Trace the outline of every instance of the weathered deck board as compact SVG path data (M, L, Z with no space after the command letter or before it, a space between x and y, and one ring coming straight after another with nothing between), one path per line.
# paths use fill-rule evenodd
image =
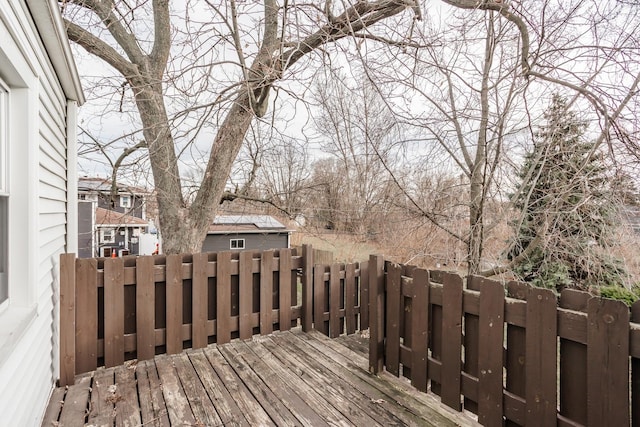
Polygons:
M91 398L90 400L91 404L90 411L88 415L88 423L92 425L112 425L115 417L114 407L115 399L115 391L113 390L114 380L114 374L115 368L101 369L96 371L93 376Z
M244 416L241 410L212 367L203 351L190 351L188 354L190 359L204 386L206 391L213 403L224 425L238 425L247 426L249 425Z
M253 392L254 396L271 418L278 425L301 425L300 423L283 402L276 393L280 388L280 378L266 367L261 360L253 357L248 349L244 348L242 343L235 343L220 349L222 353L229 362L238 375L249 387ZM254 369L253 366L257 366L257 371L263 373L261 377Z
M411 388L407 382L385 373L375 377L368 372L366 339L357 335L333 340L316 332L304 333L297 328L289 332L281 332L244 341L236 340L228 344L183 352L176 355L163 355L147 361L108 369L100 369L91 374L76 378L76 385L55 390L42 426L63 425L143 425L148 426L193 425L379 425L451 426L466 422L453 414L456 423L434 408L439 402Z

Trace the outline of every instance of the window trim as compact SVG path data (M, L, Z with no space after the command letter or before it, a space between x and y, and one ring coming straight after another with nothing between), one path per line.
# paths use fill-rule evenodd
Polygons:
M116 239L116 229L112 227L101 227L99 233L99 240L101 244L110 244L115 243ZM111 233L111 237L109 240L105 239L105 235L109 230Z
M232 238L229 245L231 250L242 250L246 248L246 243L244 238ZM236 243L236 245L234 248L234 243ZM238 243L242 243L239 246Z
M132 196L130 195L120 195L119 198L119 206L122 208L129 209L131 208L133 203ZM123 203L124 200L128 200L128 203Z

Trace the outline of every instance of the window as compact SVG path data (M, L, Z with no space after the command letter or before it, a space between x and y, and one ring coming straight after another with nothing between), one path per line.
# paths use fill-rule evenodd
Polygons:
M7 88L0 79L0 305L7 301L9 296L8 287L8 274L7 270L8 260L8 215L9 205L8 170L9 163L8 160L8 99L9 93Z
M230 239L230 249L244 249L245 247L245 239Z
M113 256L112 255L116 250L116 248L108 247L103 247L101 248L100 249L100 256L109 258Z
M115 229L111 228L101 228L100 231L100 243L115 243Z
M129 195L121 195L120 198L120 207L125 208L131 208L131 196Z

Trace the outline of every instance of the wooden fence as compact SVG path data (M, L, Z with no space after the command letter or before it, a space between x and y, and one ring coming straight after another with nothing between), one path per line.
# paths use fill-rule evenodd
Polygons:
M149 359L160 353L175 354L186 348L201 348L211 343L225 343L234 338L246 339L256 334L268 334L275 330L287 330L299 324L307 331L313 328L314 321L327 334L334 336L345 331L351 332L368 327L365 303L361 314L360 295L369 295L363 288L367 282L366 264L336 264L329 266L313 266L313 248L305 245L301 250L293 249L259 252L228 252L182 255L87 259L76 259L74 254L61 255L61 371L60 385L73 384L75 375L94 370L99 366L117 366L130 359Z
M131 358L146 359L160 353L177 353L188 347L199 348L213 342L224 343L235 337L243 339L300 324L305 332L315 328L329 336L370 329L370 372L385 371L408 378L417 390L439 394L442 403L458 411L465 410L476 413L481 424L492 426L541 425L640 425L640 323L640 303L629 309L621 302L593 297L585 293L567 290L557 299L552 291L514 282L506 284L472 276L466 280L455 274L387 263L381 256L371 256L367 263L314 265L312 247L306 246L299 250L221 253L108 259L76 259L73 254L61 257L61 385L73 383L75 374L90 371L101 365L116 366Z
M630 322L629 309L622 302L593 297L586 293L567 290L560 295L559 305L554 293L548 289L533 288L521 283L501 283L477 277L469 277L465 288L461 276L437 271L428 271L384 262L379 256L369 260L370 286L370 370L375 373L384 369L393 374L406 376L417 390L432 392L440 396L442 403L458 411L465 409L477 414L480 423L487 426L546 425L574 426L579 425L606 426L640 425L640 325ZM640 320L640 304L632 308L633 320Z

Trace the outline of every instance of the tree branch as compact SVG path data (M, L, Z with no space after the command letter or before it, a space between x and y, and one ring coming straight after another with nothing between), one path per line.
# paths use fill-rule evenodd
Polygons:
M224 192L220 200L220 204L226 201L233 201L238 199L248 201L250 201L267 204L277 209L289 217L294 216L290 212L278 205L277 203L270 199L266 199L253 197L242 194L235 193L229 192Z
M153 0L154 24L154 45L150 57L155 77L160 80L165 70L168 60L171 44L171 35L169 29L171 28L169 11L168 0Z
M123 76L129 80L133 76L138 75L138 67L130 62L122 56L113 48L103 41L86 30L64 18L64 23L66 27L69 39L84 48L87 52L100 58L120 72Z
M498 275L507 272L511 270L517 265L523 261L539 246L542 241L543 237L546 233L546 230L545 232L537 234L535 238L530 242L526 249L510 261L508 264L496 267L477 273L479 275L485 277L490 277Z
M70 0L74 3L91 11L97 15L117 42L123 49L132 63L142 64L144 56L135 36L126 29L121 23L118 17L114 15L115 5L113 0Z
M441 0L445 3L458 8L472 10L490 10L499 12L504 18L516 25L520 33L522 41L520 60L523 74L526 78L530 71L530 66L528 61L530 45L530 39L527 25L522 18L512 13L510 9L509 4L502 1L492 0Z

